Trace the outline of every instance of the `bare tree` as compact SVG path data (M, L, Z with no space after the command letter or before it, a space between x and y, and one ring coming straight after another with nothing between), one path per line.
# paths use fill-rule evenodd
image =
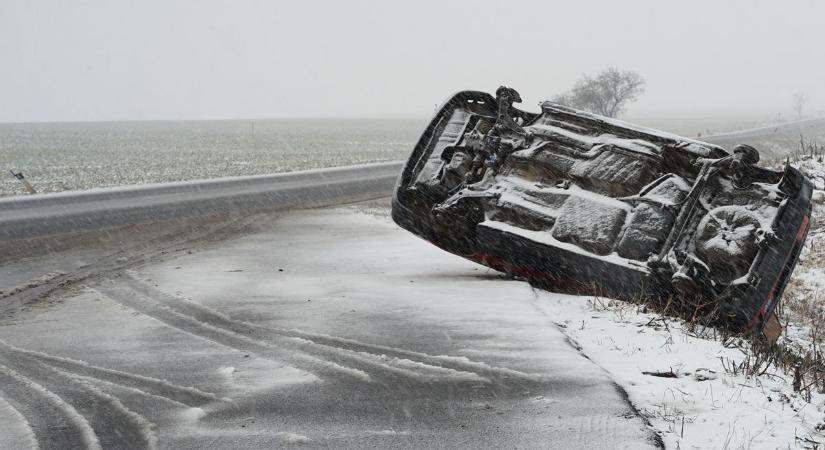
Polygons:
M803 91L799 91L794 93L792 97L792 106L793 110L796 114L798 119L802 119L803 111L804 107L807 102L806 96Z
M633 71L620 71L614 67L609 67L593 77L585 74L577 81L572 90L555 97L553 101L576 108L583 109L609 117L617 117L629 103L636 100L644 91L645 80L637 73Z

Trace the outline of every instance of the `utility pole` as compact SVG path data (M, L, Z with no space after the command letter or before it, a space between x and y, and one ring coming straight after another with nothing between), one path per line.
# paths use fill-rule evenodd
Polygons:
M22 182L30 194L36 194L37 192L29 182L30 181L26 180L22 172L15 172L14 170L10 170L11 174L16 178Z

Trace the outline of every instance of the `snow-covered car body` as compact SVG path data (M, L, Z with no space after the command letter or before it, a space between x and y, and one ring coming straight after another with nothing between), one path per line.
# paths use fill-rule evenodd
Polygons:
M756 166L759 155L752 147L738 146L731 155L718 146L635 126L545 101L537 115L511 107L521 100L514 90L502 87L495 95L467 90L454 95L440 108L420 138L400 176L393 196L392 215L397 224L450 252L551 289L666 302L676 298L684 311L694 311L736 330L760 329L774 310L806 236L810 214L811 183L794 167L776 171Z

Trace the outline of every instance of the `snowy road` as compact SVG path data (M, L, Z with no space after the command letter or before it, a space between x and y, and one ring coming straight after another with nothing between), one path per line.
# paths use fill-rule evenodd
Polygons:
M270 448L274 446L407 448L655 448L652 434L605 372L571 346L528 286L441 251L392 225L383 209L351 208L260 216L244 221L240 235L215 227L159 244L101 254L80 250L0 264L0 278L22 280L41 271L41 277L0 294L0 433L0 447L83 448Z

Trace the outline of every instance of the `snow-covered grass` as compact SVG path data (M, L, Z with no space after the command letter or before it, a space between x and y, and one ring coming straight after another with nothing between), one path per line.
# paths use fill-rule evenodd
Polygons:
M95 188L235 176L256 175L405 159L425 125L425 119L283 119L277 120L178 121L136 122L0 124L0 197L25 194L25 187L9 173L9 169L22 172L38 192L46 193Z
M820 119L809 120L753 130L743 130L739 132L733 132L715 136L708 136L703 139L714 144L721 145L730 151L736 144L750 144L759 150L763 163L784 161L788 157L793 159L810 152L801 148L800 141L804 141L806 147L812 143L818 143L825 142L825 119Z
M803 355L807 352L817 353L825 332L821 329L825 314L825 239L825 200L825 164L818 160L809 158L793 163L814 183L813 208L809 232L796 267L786 288L780 310L785 327L780 343L790 350Z
M726 338L710 329L697 329L682 321L647 312L644 306L600 298L585 299L536 291L538 305L545 313L554 318L569 338L586 356L605 369L628 394L630 401L660 435L668 448L711 448L736 449L813 448L825 438L819 431L825 417L820 409L825 401L825 394L811 393L810 401L794 389L793 376L774 364L770 354L754 350L750 342L740 338Z

